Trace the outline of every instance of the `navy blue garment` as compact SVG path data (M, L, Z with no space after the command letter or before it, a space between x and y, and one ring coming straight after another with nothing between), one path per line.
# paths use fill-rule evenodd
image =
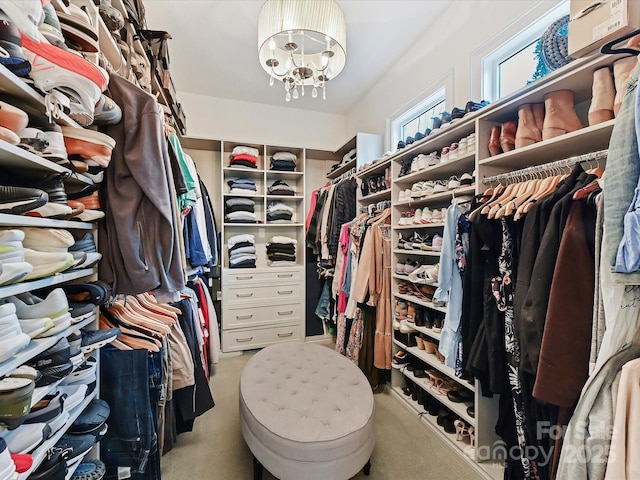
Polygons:
M185 255L187 260L192 267L204 266L209 264L203 247L195 213L193 209L191 209L185 218L185 228L183 229L183 233L185 245Z

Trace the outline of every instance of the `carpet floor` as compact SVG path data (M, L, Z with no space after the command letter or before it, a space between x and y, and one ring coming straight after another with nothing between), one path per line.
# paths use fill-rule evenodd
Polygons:
M216 406L195 421L194 431L180 435L174 449L162 457L162 480L253 480L252 456L243 439L239 423L238 388L241 371L252 354L246 354L241 356L223 357L218 365L210 383ZM366 476L361 472L353 479L388 480L394 479L415 480L476 480L481 476L454 452L446 443L418 421L413 413L388 391L375 395L376 412L375 423L376 442L373 454L370 476ZM263 480L274 480L273 476L265 472Z

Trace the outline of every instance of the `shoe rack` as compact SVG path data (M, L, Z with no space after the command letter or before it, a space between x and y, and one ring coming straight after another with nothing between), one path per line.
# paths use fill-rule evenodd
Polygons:
M437 232L441 234L444 223L406 224L406 212L419 208L436 208L448 206L457 195L482 193L488 186L482 183L483 178L607 148L615 119L589 126L587 113L591 102L593 73L603 67L611 67L618 57L595 54L574 61L530 85L471 114L451 125L434 131L427 137L397 152L390 157L392 168L392 223L395 241L416 232L423 237ZM482 397L478 383L471 384L455 376L454 370L440 362L437 356L419 348L415 338L420 336L438 344L441 335L432 329L403 321L402 332L394 330L394 354L401 350L407 352L412 363L440 372L463 388L473 393L475 413L472 418L462 403L451 402L447 397L434 392L430 382L407 368L392 369L391 389L401 403L418 413L425 412L430 404L435 401L475 429L475 450L469 448L469 437L445 432L437 417L426 413L419 416L420 421L435 432L478 471L482 478L502 479L503 469L499 462L478 460L476 452L482 447L491 448L498 440L494 431L498 410L498 401ZM574 108L583 128L492 156L489 147L492 129L510 121L517 126L519 107L524 104L545 103L545 96L561 90L570 90L573 94ZM475 132L475 148L467 154L399 177L403 162L420 154L439 152L447 145ZM419 199L399 200L399 194L419 181L440 179L476 170L475 186L429 195ZM440 314L446 312L446 306L436 306L430 301L399 291L399 286L407 277L396 273L393 264L393 297ZM395 263L416 260L423 264L433 264L439 261L439 252L407 250L394 244ZM404 225L399 225L405 213Z
M52 173L64 175L65 191L70 192L79 190L84 186L92 184L91 180L53 162L0 140L0 165L10 170L19 171L21 175L37 177ZM94 329L98 327L96 311L93 315L50 337L31 340L27 347L0 364L0 377L5 376L37 355L52 347L61 339L82 328ZM97 279L97 265L91 268L70 270L48 277L6 285L0 287L0 299L43 288L76 281L91 281ZM20 105L24 110L34 114L45 114L45 99L0 64L0 90L12 98L22 102ZM94 223L50 219L7 214L0 214L0 227L7 228L36 227L86 231L92 231L97 239L97 227ZM32 454L34 462L32 468L16 477L20 480L25 480L43 461L47 453L58 441L90 402L99 395L99 374L96 387L79 405L69 412L69 417L63 428L42 443ZM48 386L36 388L31 399L32 406L49 394L56 391L59 381ZM64 114L58 121L64 125L78 125ZM91 354L99 361L99 350ZM73 473L70 468L69 478Z

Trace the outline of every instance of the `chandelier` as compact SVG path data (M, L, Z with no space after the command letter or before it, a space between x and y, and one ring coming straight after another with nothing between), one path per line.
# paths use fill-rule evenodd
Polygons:
M326 100L326 83L341 72L346 62L346 25L343 11L335 0L267 0L260 11L258 22L258 43L260 64L270 76L270 85L273 86L275 79L282 81L284 85L286 102L304 95L306 86L311 86L311 94L314 99L318 96L318 90L322 90L322 97Z

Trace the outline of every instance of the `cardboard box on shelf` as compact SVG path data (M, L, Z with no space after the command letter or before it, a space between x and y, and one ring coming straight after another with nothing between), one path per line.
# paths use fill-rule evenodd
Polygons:
M570 0L570 20L568 30L568 54L573 57L581 57L600 48L604 44L628 33L640 27L640 1L636 0Z

